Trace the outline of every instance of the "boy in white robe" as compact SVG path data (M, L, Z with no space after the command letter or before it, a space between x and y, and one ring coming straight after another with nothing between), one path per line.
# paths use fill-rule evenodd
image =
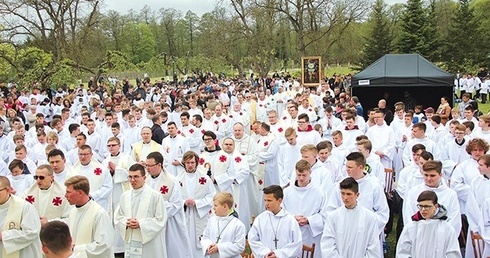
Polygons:
M15 159L10 162L9 167L11 174L6 176L9 180L10 184L13 189L13 193L18 196L21 196L24 192L26 190L34 184L34 180L31 174L23 174L23 173L25 166L24 164L21 160Z
M440 161L428 161L422 166L424 177L424 183L418 185L409 190L405 197L403 205L403 216L404 224L407 225L410 221L411 216L417 212L417 199L420 193L426 190L430 190L434 192L438 195L440 204L444 205L447 211L447 221L453 228L455 232L460 232L461 228L461 217L460 208L456 192L451 189L444 184L443 184L441 175L442 165Z
M376 124L371 127L367 130L366 135L372 143L372 150L373 154L378 155L382 164L384 168L392 168L393 160L395 152L395 143L396 141L395 134L392 128L385 123L385 115L383 111L377 109L374 119Z
M133 164L128 170L132 189L121 194L121 200L114 213L114 223L117 231L126 241L125 257L159 257L166 258L167 256L165 241L165 228L167 220L166 206L163 198L160 193L145 184L146 176L145 168L139 164Z
M2 225L3 229L0 234L0 257L15 257L17 254L17 257L41 258L41 247L39 239L39 233L41 225L35 208L24 200L18 197L13 195L13 190L8 179L4 176L0 176L0 225Z
M350 176L339 183L343 205L333 211L327 216L321 240L322 257L361 257L378 258L383 257L381 251L379 238L379 233L377 225L377 219L374 213L370 210L358 204L357 200L359 196L359 186L356 180Z
M465 212L465 208L470 187L470 184L474 178L480 176L478 169L478 159L483 155L488 152L489 148L488 143L484 140L480 138L474 138L468 142L466 149L467 153L472 157L462 162L455 168L451 178L450 188L454 190L458 195L461 211L462 214L466 214Z
M281 207L283 196L283 189L278 185L272 185L263 189L264 195L264 201L266 210L256 218L248 234L248 239L252 252L255 257L264 257L271 258L276 257L280 258L291 257L296 257L300 256L302 247L302 237L300 228L294 216Z
M303 244L310 246L315 242L315 254L321 254L320 245L320 240L322 236L324 221L326 216L324 209L326 205L327 199L322 188L318 185L314 184L312 180L319 180L319 178L313 179L311 177L311 173L312 171L310 163L306 160L301 160L296 163L295 167L296 173L295 178L296 178L295 182L284 190L283 208L293 214L300 228L302 235L302 240ZM329 175L323 177L326 177L330 179ZM306 144L303 148L307 146Z
M363 154L366 159L366 164L367 168L365 170L369 175L374 177L378 179L380 184L384 187L387 185L391 185L392 183L390 179L392 180L392 178L388 178L388 174L384 172L384 168L382 163L377 155L371 153L372 147L372 142L367 139L362 139L356 143L357 149L359 152ZM385 192L390 192L391 189L386 189L385 187Z
M357 152L353 152L346 156L346 166L347 174L358 182L360 191L358 192L365 193L360 195L358 200L359 204L374 212L377 218L377 224L378 234L382 233L389 217L389 207L382 187L377 179L364 173L365 165L365 159L362 153ZM341 198L340 187L335 187L330 195L327 207L327 212L331 212L343 205Z
M244 224L236 217L236 213L233 209L234 203L232 194L227 192L220 192L213 197L213 209L216 215L210 218L204 231L201 240L201 244L204 256L207 257L219 257L240 258L245 248L245 236L246 236Z
M446 162L451 160L456 165L458 165L464 161L469 159L471 157L466 150L466 145L467 147L469 141L469 137L465 136L466 126L462 124L455 125L454 131L455 139L448 142L443 146L441 146L441 160Z
M341 165L339 161L332 155L333 144L329 141L322 141L316 145L317 150L318 154L318 159L324 167L325 166L331 173L331 177L333 182L338 182L342 180L346 176L342 173L341 169Z
M397 245L396 252L396 257L400 258L417 257L450 258L460 258L461 255L457 238L458 234L454 230L452 226L446 221L447 217L447 211L443 205L438 204L438 198L437 194L429 190L421 192L417 199L417 206L419 211L411 217L411 222L405 226Z
M301 160L301 151L300 153L301 146L297 142L297 134L294 128L290 127L285 130L284 137L286 139L286 143L283 144L279 150L278 159L278 163L280 175L280 185L285 186L289 184L291 180L291 171L297 161Z

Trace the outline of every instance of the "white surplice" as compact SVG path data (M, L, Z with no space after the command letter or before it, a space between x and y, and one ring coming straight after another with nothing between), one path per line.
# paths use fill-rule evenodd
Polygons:
M312 243L316 243L315 252L321 258L320 241L322 234L326 215L325 210L327 199L322 188L320 188L311 181L306 187L299 187L294 184L289 186L284 190L283 207L294 216L305 216L308 220L308 224L299 227L302 233L302 240L303 244L311 246ZM329 175L324 177L326 177L330 179Z
M37 212L33 206L17 196L12 195L7 202L0 206L0 225L2 225L2 239L0 242L0 258L2 258L4 249L7 254L19 251L19 257L22 258L26 257L31 258L41 258L41 244L39 240L39 234L41 226ZM8 221L5 221L10 207L14 202L23 206L17 208L23 210L16 212L21 212L22 216L21 215L20 226L16 224L14 228L6 230L4 225L7 224L7 228L10 228Z
M406 224L400 236L396 249L396 257L399 258L425 257L438 258L461 258L460 248L457 239L459 234L455 233L454 229L447 221L439 219L430 219L428 220L412 221L408 224Z
M132 248L132 243L137 243L137 246L142 245L141 255L134 256L125 251L125 257L160 257L165 258L167 257L165 237L165 229L167 218L166 208L164 200L160 193L152 189L145 184L142 188L136 190L132 189L123 193L119 204L114 214L114 221L117 231L126 242L126 249ZM140 227L137 229L131 229L126 227L126 222L131 218L137 218Z
M232 215L224 217L214 216L210 218L204 231L201 240L201 244L204 257L215 257L215 256L207 254L208 247L212 244L216 244L218 248L218 258L240 258L245 248L245 239L246 233L244 224L237 218Z
M380 246L378 223L375 214L361 205L357 205L352 209L347 209L344 204L327 215L321 241L321 245L322 257L327 258L357 257L374 258L379 258L383 257Z
M92 200L89 200L86 204L80 207L75 207L71 210L68 222L73 240L74 248L74 253L84 255L91 258L105 258L113 256L113 249L112 249L114 237L114 231L111 220L107 212L99 204ZM89 240L84 242L76 236L82 236L90 233Z
M275 215L269 211L265 211L256 218L248 234L248 240L254 256L257 257L265 257L268 253L273 252L279 258L297 257L300 256L302 247L302 234L296 219L288 212L284 209L282 209Z

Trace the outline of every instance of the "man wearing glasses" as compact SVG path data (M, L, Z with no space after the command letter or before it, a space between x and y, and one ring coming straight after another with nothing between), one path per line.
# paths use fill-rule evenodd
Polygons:
M91 147L87 145L83 145L79 147L78 154L79 160L74 166L74 171L79 175L87 177L90 183L90 197L107 211L109 211L110 204L109 201L113 188L112 178L109 170L96 160L93 157L93 153Z
M427 161L422 167L424 179L424 183L418 185L412 188L406 195L403 205L403 215L404 225L408 225L413 214L417 213L417 199L421 192L428 190L435 192L439 198L438 203L445 206L447 213L447 221L453 228L455 232L459 233L461 229L461 221L460 206L456 192L443 183L441 175L442 167L442 163L439 161Z
M103 168L108 169L112 177L113 184L112 201L112 210L115 210L119 204L122 193L130 189L131 188L130 183L128 179L128 170L130 166L136 163L128 154L121 152L121 142L119 138L115 137L110 137L107 142L107 149L109 150L109 154L102 163ZM124 253L124 242L122 238L117 234L114 235L116 236L114 248L114 253Z
M134 164L129 169L129 173L128 177L132 189L123 193L119 204L114 214L114 221L116 226L116 230L126 242L125 247L125 257L159 257L166 258L167 254L165 241L166 233L165 228L167 221L167 214L165 201L161 194L145 184L146 176L145 168L140 164Z
M418 211L412 216L410 224L406 225L402 232L396 248L396 256L401 258L406 257L461 257L458 240L457 241L458 234L451 225L447 221L448 212L444 205L438 203L438 196L434 191L426 190L419 194L417 198L417 205Z
M167 218L166 235L171 237L166 238L167 253L168 257L191 257L189 241L187 235L186 223L184 215L184 207L182 204L182 191L178 179L163 168L163 162L164 158L160 152L151 152L146 158L146 169L149 175L146 178L146 184L161 194L167 206Z
M22 198L33 205L37 211L42 225L46 224L49 220L53 220L55 219L60 220L68 217L71 207L70 205L64 196L65 192L65 188L58 182L54 180L54 172L50 165L45 164L38 167L33 177L36 183L34 184L22 194Z
M39 234L41 226L38 215L34 207L23 199L13 195L13 190L8 179L4 176L0 176L0 222L3 229L0 233L0 252L2 252L2 257L6 257L8 252L9 257L24 257L41 258L41 247L39 239Z

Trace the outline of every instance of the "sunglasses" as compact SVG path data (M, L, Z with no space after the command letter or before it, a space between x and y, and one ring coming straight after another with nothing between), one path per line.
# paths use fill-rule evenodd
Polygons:
M40 179L38 180L43 180L47 177L43 176L39 176L35 175L33 177L35 180Z

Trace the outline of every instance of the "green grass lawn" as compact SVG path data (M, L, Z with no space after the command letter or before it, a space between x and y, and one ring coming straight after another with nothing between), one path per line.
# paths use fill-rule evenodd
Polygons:
M478 103L479 110L483 112L481 113L487 114L490 110L490 102L486 101L488 102L484 104L482 103Z

